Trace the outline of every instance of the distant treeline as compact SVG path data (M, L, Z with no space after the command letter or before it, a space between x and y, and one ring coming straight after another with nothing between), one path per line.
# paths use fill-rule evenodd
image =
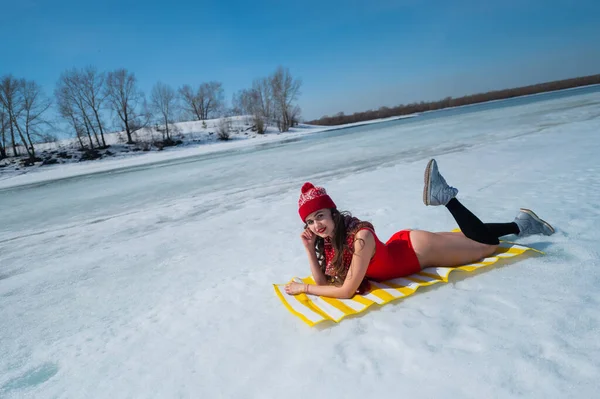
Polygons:
M108 131L123 131L126 136L126 143L135 145L139 138L139 133L152 127L162 135L162 140L153 140L156 148L180 144L171 135L177 131L175 122L195 120L202 121L206 129L205 119L220 118L216 136L222 140L228 140L231 128L230 117L238 115L251 115L256 133L265 133L269 124L275 125L280 132L286 132L299 122L301 110L295 103L300 94L301 80L292 76L288 69L280 65L270 76L255 79L250 88L240 90L233 95L231 107L227 107L222 83L216 81L204 82L196 85L184 84L177 89L160 82L155 83L148 98L140 88L135 73L122 68L111 71L101 71L91 65L86 67L66 69L60 76L54 90L54 96L46 96L41 85L33 80L18 78L10 74L0 75L0 159L22 157L24 167L43 161L36 154L36 144L57 141L56 121L75 137L81 150L92 153L109 148L105 136ZM59 118L53 117L49 111L54 108Z
M319 119L307 122L305 123L327 126L358 122L390 117L406 115L423 112L490 101L564 89L596 84L600 84L600 74L582 77L555 81L515 88L493 91L465 96L457 98L447 97L442 100L431 102L422 102L396 106L397 107L381 107L377 110L372 110L361 112L357 112L351 115L345 115L342 111L334 116L324 116Z

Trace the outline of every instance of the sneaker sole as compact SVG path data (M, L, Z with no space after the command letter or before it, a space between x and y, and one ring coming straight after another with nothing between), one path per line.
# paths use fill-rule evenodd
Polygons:
M431 174L431 170L434 160L435 159L431 159L428 163L425 170L424 177L423 201L423 202L427 207L429 204L428 200L429 196L430 180Z
M537 216L532 210L525 208L520 208L520 212L521 211L528 214L532 217L537 221L541 223L550 229L551 233L554 234L555 232L554 228L548 223L542 219Z

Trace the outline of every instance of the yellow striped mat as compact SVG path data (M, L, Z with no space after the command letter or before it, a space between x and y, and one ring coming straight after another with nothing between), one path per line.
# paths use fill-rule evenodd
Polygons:
M522 254L529 250L540 252L534 249L508 242L502 241L494 256L483 259L479 262L456 267L435 267L425 268L421 272L402 278L398 278L381 282L371 281L371 289L367 294L357 295L350 299L339 299L303 294L293 296L285 293L285 284L273 284L276 294L288 310L309 325L313 326L323 321L328 320L338 322L347 316L357 314L365 311L373 304L383 305L392 301L412 295L420 287L448 281L448 276L452 271L459 270L470 272L496 263L502 259L511 258ZM302 279L295 277L294 281L314 284L314 279L310 276Z

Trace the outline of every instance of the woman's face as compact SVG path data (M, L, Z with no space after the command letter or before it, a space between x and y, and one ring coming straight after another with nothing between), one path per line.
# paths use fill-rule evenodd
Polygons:
M325 208L309 214L305 221L308 227L312 232L318 236L323 238L328 237L332 237L334 232L335 224L332 218L331 210L326 208Z

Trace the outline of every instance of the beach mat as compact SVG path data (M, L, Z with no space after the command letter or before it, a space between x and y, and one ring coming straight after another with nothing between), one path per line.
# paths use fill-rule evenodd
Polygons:
M418 288L448 281L450 274L455 271L472 272L476 270L498 264L507 259L516 257L530 251L540 252L535 249L509 242L501 241L500 245L493 255L478 262L456 267L435 267L425 268L421 272L404 277L380 282L370 281L370 289L366 294L356 295L350 299L338 299L306 294L288 295L285 291L285 284L274 284L275 293L289 312L311 326L327 320L338 322L348 316L364 312L374 304L384 305L393 301L407 297L415 293ZM294 277L291 281L302 283L314 284L314 279L310 276L305 278Z

